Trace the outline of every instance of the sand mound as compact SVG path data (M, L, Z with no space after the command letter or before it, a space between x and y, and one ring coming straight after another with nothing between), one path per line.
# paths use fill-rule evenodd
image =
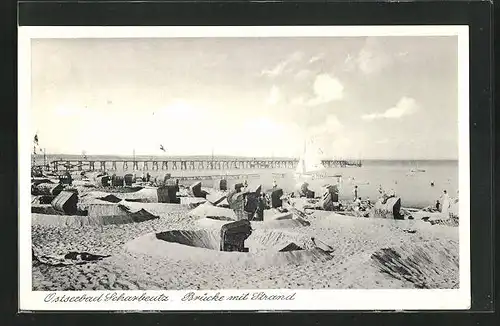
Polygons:
M318 248L313 248L310 239L298 233L278 231L254 230L252 234L245 242L245 246L249 248L249 253L229 252L218 251L220 243L220 230L200 230L196 231L178 230L173 230L160 233L152 233L144 235L129 242L125 246L125 250L132 253L137 253L160 259L179 261L190 261L198 264L217 263L250 267L260 266L265 267L290 264L294 265L320 261L326 261L333 258L330 254ZM280 252L284 248L289 247L292 242L296 247L306 249Z
M124 207L120 209L121 213L120 215L100 216L86 216L64 215L55 215L32 213L32 225L38 225L58 227L67 227L78 228L86 226L94 226L113 225L133 223L137 223L159 218L160 217L154 215L143 209L137 210L131 210Z
M145 187L141 186L124 186L126 187L121 186L113 187L114 186L110 187L104 188L108 191L112 193L129 194L137 193L145 189Z
M256 229L282 229L297 228L306 227L310 225L310 222L304 220L299 218L294 219L274 220L269 221L259 222L252 222L252 226Z
M331 260L333 256L319 248L316 248L308 250L302 250L283 252L279 252L273 255L261 256L256 259L259 265L271 266L276 265L285 265L289 264L294 265L300 265L310 263L325 262Z
M202 204L207 202L207 200L203 198L191 197L179 197L180 199L180 203L184 205L191 205L195 207Z
M179 204L165 203L151 203L133 202L123 201L119 203L132 209L138 210L143 209L155 215L163 216L170 213L179 212L185 213L188 208L188 205Z
M31 208L31 212L33 213L42 214L57 215L61 215L61 213L60 213L53 208L52 205L48 204L41 204L39 205L32 205Z
M258 221L251 221L251 225L253 229L258 230L285 229L289 229L307 227L309 222L305 221L301 219L288 219L284 220ZM197 227L201 229L214 229L219 230L225 224L229 223L231 221L222 220L214 218L201 218L195 221Z
M452 241L445 246L439 242L427 242L391 248L382 248L371 255L372 262L379 271L393 278L410 282L417 288L436 288L443 287L443 283L448 285L445 287L453 287L457 285L454 280L450 280L450 275L458 275L459 261L457 253L458 251L458 242Z
M198 228L203 229L211 229L220 230L223 225L231 222L228 221L215 219L209 218L201 218L197 220L196 219L195 223Z
M204 203L191 210L188 215L194 217L208 217L212 219L228 221L232 221L236 220L236 215L234 211L230 209L218 207L208 203Z
M287 231L269 230L255 230L246 241L245 244L250 249L250 253L277 252L287 247L292 243L302 248L313 248L311 239L301 234Z
M267 209L265 210L264 211L264 221L282 220L291 219L293 218L293 213L291 212L280 213L277 209Z
M92 191L79 195L79 196L77 205L79 210L87 210L90 204L99 204L106 203L106 201L100 199L103 198L113 198L111 197L107 197L110 196L117 197L115 196L105 192L97 191Z
M176 243L187 246L217 250L219 249L219 245L220 237L217 236L217 233L213 232L200 230L201 231L194 231L175 230L158 233L156 233L156 238L167 242Z
M132 192L120 193L118 197L127 200L132 200L149 203L157 203L158 201L157 189L155 188L142 188L142 189Z

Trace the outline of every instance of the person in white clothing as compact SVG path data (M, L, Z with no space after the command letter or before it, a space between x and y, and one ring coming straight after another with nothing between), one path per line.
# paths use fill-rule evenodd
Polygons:
M449 215L450 202L450 198L447 192L447 190L444 190L440 200L441 206L441 213L446 217L450 216Z

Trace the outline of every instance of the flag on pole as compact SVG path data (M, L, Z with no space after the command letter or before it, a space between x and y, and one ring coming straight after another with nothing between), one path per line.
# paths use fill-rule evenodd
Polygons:
M36 134L35 134L34 138L34 142L37 146L39 142L38 138L38 135Z

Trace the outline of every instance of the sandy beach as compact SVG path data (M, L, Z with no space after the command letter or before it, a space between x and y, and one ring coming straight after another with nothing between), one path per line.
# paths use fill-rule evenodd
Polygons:
M184 204L142 203L128 203L136 209L141 208L159 218L137 222L104 225L97 220L92 223L81 224L66 222L87 216L65 216L33 213L32 218L32 243L35 254L43 263L33 262L33 290L125 290L248 289L284 288L293 289L335 289L458 288L458 227L432 224L421 219L399 220L346 216L326 211L313 211L305 217L309 223L300 223L295 213L292 219L252 222L253 233L244 243L251 248L249 253L223 252L214 249L220 238L220 226L228 222L192 215L193 206ZM46 263L70 252L83 252L110 257L80 264L70 262L65 265ZM158 239L156 233L169 231L184 237L184 241L192 241L190 246ZM303 250L279 252L279 248L283 248L293 242ZM311 244L311 238L316 239L316 245Z
M235 29L215 28L143 28L125 29L89 29L32 31L29 27L23 36L19 118L19 190L20 307L27 311L50 310L221 310L273 311L359 309L402 311L471 308L470 243L473 220L470 197L478 192L470 186L472 175L470 169L468 74L460 69L467 66L468 33L461 26L400 27L362 28L345 26L263 26ZM170 298L147 305L133 290L149 295L150 289ZM211 291L227 295L227 305L207 301ZM267 292L271 297L245 299L245 292Z

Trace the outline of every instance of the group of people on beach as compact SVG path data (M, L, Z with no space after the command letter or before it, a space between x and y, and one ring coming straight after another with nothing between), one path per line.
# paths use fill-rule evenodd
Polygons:
M447 190L443 190L442 194L436 202L435 206L436 210L441 212L442 213L446 216L450 215L449 214L449 211L452 205L453 200L458 203L458 196L459 192L457 189L457 197L454 199L451 198L448 193Z
M243 194L241 205L242 203L241 210L237 210L237 214L244 214L240 218L246 219L250 221L253 220L262 221L263 219L264 211L267 205L268 201L264 192L259 190L258 192L252 191L248 188L248 181L245 179L243 183L239 183L235 185L235 189L230 192L227 197L229 202L239 193Z

